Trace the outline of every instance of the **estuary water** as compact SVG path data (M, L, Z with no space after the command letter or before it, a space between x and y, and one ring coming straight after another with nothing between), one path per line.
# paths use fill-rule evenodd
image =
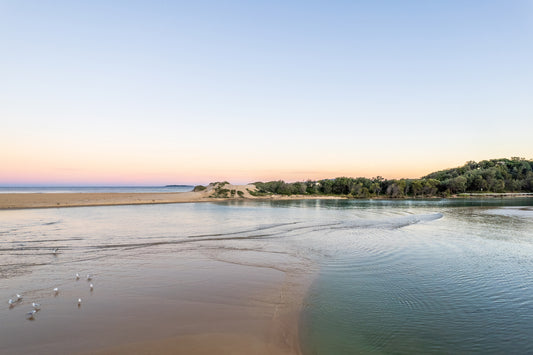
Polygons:
M305 354L410 354L507 353L524 354L533 352L533 211L531 200L492 200L488 201L415 201L381 202L365 204L349 203L341 208L344 212L351 211L352 219L359 220L354 228L326 231L321 239L321 249L327 254L320 262L320 272L307 297L307 303L302 318L302 336ZM404 218L409 215L415 223L390 225L387 219ZM370 224L362 225L364 220L375 220Z
M94 350L136 341L149 340L179 335L231 331L257 336L274 332L263 325L281 314L279 304L293 302L290 295L302 279L313 278L305 294L293 293L303 299L299 325L299 340L304 354L511 353L532 353L533 348L533 199L469 200L364 201L342 200L246 201L130 206L83 207L0 211L0 298L6 301L0 309L0 353L70 353ZM24 317L34 300L42 304L42 308L30 322ZM7 302L19 292L24 298L10 308ZM85 274L91 274L94 290L89 290ZM83 306L75 308L77 297L83 298ZM82 277L78 282L74 277L76 272Z

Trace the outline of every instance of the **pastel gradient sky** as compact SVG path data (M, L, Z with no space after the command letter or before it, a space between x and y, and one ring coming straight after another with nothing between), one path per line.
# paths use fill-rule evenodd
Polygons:
M227 180L236 183L282 179L289 181L349 176L419 177L436 170L463 165L466 161L516 156L533 159L533 0L411 1L46 1L0 0L0 185L153 185Z

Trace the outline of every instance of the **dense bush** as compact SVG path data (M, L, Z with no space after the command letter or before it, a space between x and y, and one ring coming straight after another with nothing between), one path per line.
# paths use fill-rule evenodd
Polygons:
M388 180L379 176L374 178L357 178L339 177L334 179L289 183L283 181L259 182L255 183L257 190L253 195L258 196L263 196L270 193L285 195L311 195L315 194L328 195L339 195L351 197L362 198L381 196L392 198L445 196L469 192L533 192L533 161L522 158L512 158L510 159L497 159L482 161L478 163L473 161L467 162L464 166L432 173L420 179L396 179Z

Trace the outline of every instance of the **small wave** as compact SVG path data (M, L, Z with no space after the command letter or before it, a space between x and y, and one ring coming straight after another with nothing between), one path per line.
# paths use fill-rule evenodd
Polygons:
M142 243L123 243L99 245L88 247L94 249L132 249L150 247L164 245L173 245L189 243L211 241L245 240L255 239L259 239L272 236L269 234L258 234L254 235L251 235L219 238L217 237L208 238L204 237L196 239L181 239L173 240L157 241Z
M435 213L431 214L417 215L406 217L405 220L395 221L394 221L390 224L391 229L398 229L413 225L415 224L429 222L436 220L437 220L443 217L443 213Z
M224 233L200 234L202 235L191 235L185 237L187 238L198 238L213 237L233 235L247 233L260 231L272 229L280 227L298 224L300 222L288 222L290 223L271 224L267 225L259 226L255 228L251 229L236 231Z
M49 239L29 240L16 240L10 242L12 243L45 243L54 242L58 242L77 241L85 239L81 237L72 237L72 238L53 239ZM54 245L54 247L58 247L56 246Z
M361 229L377 229L394 230L420 223L430 222L444 217L442 213L430 213L432 214L411 215L398 217L377 219L361 219L321 225L315 227L327 227L327 229L336 230Z
M61 222L62 221L59 220L55 221L42 223L43 227L44 226L54 225L57 224Z

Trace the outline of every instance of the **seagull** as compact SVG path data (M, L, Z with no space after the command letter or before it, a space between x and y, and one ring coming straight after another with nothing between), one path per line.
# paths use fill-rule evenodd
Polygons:
M9 299L8 303L10 308L14 307L16 302L17 301L12 300L14 299Z
M56 255L58 253L59 249L60 248L56 248L53 250L53 254Z
M41 305L38 303L33 302L32 305L35 311L39 311L41 309Z
M80 277L79 272L78 274L77 272L75 277L77 281L78 279L79 281Z
M79 298L77 304L79 308L81 306L81 302L82 302L81 298Z
M21 296L23 295L17 294L16 295L16 300L17 302L22 300L23 297Z
M92 275L88 274L87 275L87 280L90 281L92 280Z
M93 287L94 287L92 283L90 283L89 288L90 286L90 291L93 291Z
M35 315L37 311L35 310L33 310L31 311L27 313L26 312L26 317L28 320L32 320L34 319L34 315Z
M59 292L59 290L57 287L53 289L53 290L56 296Z

